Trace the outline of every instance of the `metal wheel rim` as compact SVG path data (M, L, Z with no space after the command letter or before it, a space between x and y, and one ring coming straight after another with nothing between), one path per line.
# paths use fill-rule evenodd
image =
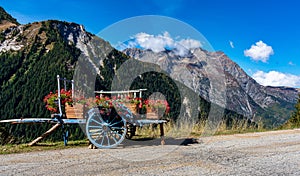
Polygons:
M120 117L118 118L121 118L120 121L116 122L115 123L113 119L111 122L107 122L102 118L98 110L93 110L93 112L89 112L89 114L86 126L86 133L88 138L92 144L99 148L111 148L115 147L121 143L125 138L126 132L127 134L126 122L124 118ZM119 124L125 124L121 127L116 127L115 125Z

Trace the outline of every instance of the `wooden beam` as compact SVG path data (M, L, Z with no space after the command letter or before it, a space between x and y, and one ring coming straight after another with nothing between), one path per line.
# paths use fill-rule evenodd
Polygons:
M160 124L160 131L161 135L160 133L161 141L161 145L165 145L164 131L164 126L163 128L164 123L160 123L159 126Z
M148 89L139 89L137 90L130 90L124 91L126 90L122 91L102 91L104 90L98 91L94 91L94 93L101 94L119 94L134 93L139 93L143 91L145 91Z
M59 127L62 125L59 123L55 124L54 126L44 133L39 137L34 140L27 145L29 146L33 146L34 145L38 142L46 137L52 133Z

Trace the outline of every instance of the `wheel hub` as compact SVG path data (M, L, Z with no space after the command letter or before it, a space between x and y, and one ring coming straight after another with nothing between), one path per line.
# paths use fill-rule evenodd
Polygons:
M110 130L110 126L109 128L108 124L104 124L102 127L103 131L105 132L109 132Z

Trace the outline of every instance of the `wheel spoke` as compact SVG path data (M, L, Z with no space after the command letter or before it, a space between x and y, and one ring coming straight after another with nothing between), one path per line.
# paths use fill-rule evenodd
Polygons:
M102 129L102 126L89 126L89 128L95 128Z
M110 146L110 141L107 133L106 137L108 142L108 146Z
M101 117L100 112L98 117L101 122L104 122L103 118Z
M116 142L114 143L117 143L117 138L116 140L115 136L111 135L112 139Z
M126 128L122 127L111 127L111 129L116 130L124 130Z
M90 132L90 135L96 134L97 133L102 134L103 132L103 130L101 129L99 130Z
M114 116L113 120L110 120L112 121L108 124L111 125L111 123L115 120L116 116Z
M105 132L101 132L101 134L100 132L95 141L100 139L102 137L100 136L104 136L102 134Z
M101 142L101 146L103 146L104 139L104 135Z
M100 125L101 125L101 122L96 121L94 118L92 119L91 120Z
M120 121L116 122L112 124L109 125L111 126L116 125L117 124L121 122L122 122L124 121Z

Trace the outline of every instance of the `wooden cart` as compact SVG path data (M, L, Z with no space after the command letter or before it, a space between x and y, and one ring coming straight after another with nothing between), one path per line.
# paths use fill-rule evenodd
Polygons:
M64 127L69 124L85 124L85 133L92 144L98 148L112 148L118 146L125 138L130 139L135 135L136 127L152 124L159 124L160 128L161 144L164 144L164 131L163 124L167 122L166 120L162 120L154 113L139 114L132 106L116 101L112 101L113 106L109 108L100 106L89 108L81 104L76 104L72 107L66 105L62 105L60 92L61 88L61 82L63 82L64 87L66 90L66 84L71 82L73 92L74 91L74 80L68 80L57 75L58 93L58 97L57 101L58 105L58 114L52 114L51 118L39 119L29 118L31 119L18 119L2 120L0 122L21 123L55 123L55 125L41 136L30 143L29 145L33 145L48 135L59 127L63 127L63 138L65 145L67 145L69 133ZM117 91L95 91L95 95L112 94L121 96L131 94L135 97L142 97L142 92L147 89L137 89L139 90ZM63 107L65 108L65 112L63 112ZM71 93L74 95L74 92Z

